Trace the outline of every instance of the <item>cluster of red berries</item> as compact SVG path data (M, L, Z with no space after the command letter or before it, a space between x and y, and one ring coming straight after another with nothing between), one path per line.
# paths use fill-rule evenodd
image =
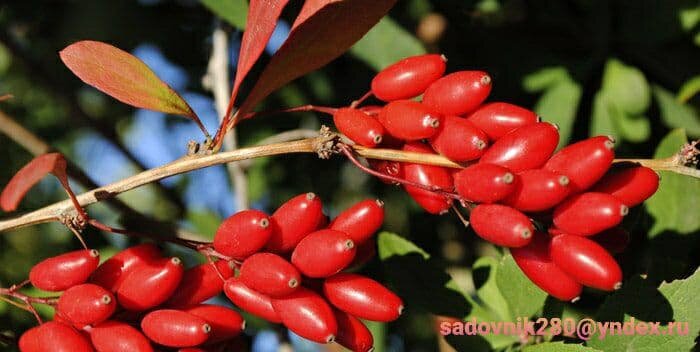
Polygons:
M123 250L99 265L99 252L89 249L70 252L44 260L33 267L28 278L32 285L46 291L62 292L56 303L54 320L28 330L20 337L19 345L21 352L60 351L137 352L154 350L152 345L184 352L207 351L229 343L245 329L245 320L235 309L202 303L222 292L240 309L274 323L281 323L300 336L321 343L336 342L354 351L370 351L373 345L372 335L359 318L385 322L397 319L404 307L401 299L378 282L357 274L340 272L347 268L361 265L374 255L374 245L370 239L383 223L384 211L381 201L365 200L344 211L329 224L320 200L313 192L291 198L271 216L257 210L241 211L226 219L217 231L212 246L222 259L185 269L178 257L164 258L159 248L152 244L141 244Z
M383 174L405 181L403 187L416 202L429 213L440 214L448 211L457 197L470 209L470 225L480 237L495 244L509 248L518 265L533 282L553 296L563 300L573 300L579 296L583 285L611 291L621 285L622 275L619 265L604 247L627 241L626 233L618 227L629 208L639 204L652 195L658 187L658 174L646 167L611 168L614 158L614 139L604 136L594 137L568 146L555 153L559 140L558 126L542 121L534 112L509 103L497 102L484 104L493 84L490 75L481 71L460 71L445 75L445 58L438 55L422 55L404 59L380 71L372 80L372 95L387 103L382 106L338 108L333 117L338 130L358 144L368 147L380 147L420 153L439 154L466 167L457 169L415 163L369 160L370 166ZM422 94L422 101L410 100Z

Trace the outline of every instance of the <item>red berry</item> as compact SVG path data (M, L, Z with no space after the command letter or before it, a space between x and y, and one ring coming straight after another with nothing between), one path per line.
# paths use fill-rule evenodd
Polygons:
M338 130L354 142L367 147L375 147L381 143L385 132L383 125L379 121L360 110L351 108L340 108L334 113L333 118L335 124Z
M86 249L66 253L43 260L34 266L29 273L29 279L34 287L47 291L63 291L75 285L86 282L88 278L97 267L99 263L99 252L96 250L90 250Z
M56 322L47 322L39 326L27 330L20 338L19 343L19 348L21 352L89 352L94 351L88 339L73 328L67 325Z
M338 331L336 339L336 342L342 346L352 351L359 352L367 352L372 351L374 342L372 334L362 321L351 315L336 309L333 310L338 326Z
M345 273L339 273L325 280L323 287L323 291L325 296L334 306L343 311L362 319L385 322L396 320L403 311L403 302L398 296L378 282L366 277L357 274Z
M161 259L149 265L139 267L135 270L128 273L117 290L117 296L120 306L128 310L135 311L140 311L150 309L163 303L172 295L179 285L184 274L184 270L180 259L176 257Z
M230 263L224 260L220 260L215 263L206 263L192 267L184 272L181 282L177 288L164 305L172 308L184 307L200 303L216 296L223 291L223 281L219 274L225 279L230 278L234 273Z
M339 214L330 224L329 229L340 231L345 233L356 245L360 245L369 239L376 232L381 228L384 218L384 203L380 200L367 199L359 202Z
M590 239L602 246L604 248L610 253L614 255L621 253L625 250L630 240L630 236L628 232L624 229L620 227L613 227L615 228L608 229L590 237Z
M148 243L131 247L119 252L100 265L92 274L88 281L103 287L113 292L115 292L128 273L138 267L147 265L161 258L161 253L159 248L152 244Z
M385 101L389 101L412 98L419 95L424 92L426 88L444 74L446 67L446 60L444 56L433 54L426 54L405 58L381 70L373 79L371 83L372 93L379 99Z
M550 249L550 255L554 263L571 277L583 285L607 291L617 289L621 286L622 274L620 267L611 255L602 247L590 239L578 236L564 234L555 237L551 240Z
M609 172L598 181L590 191L606 193L612 195L624 203L627 207L632 207L640 204L653 195L659 187L659 175L652 169L642 166L636 166L618 170L614 170Z
M202 318L186 312L178 310L163 309L150 312L143 319L141 323L141 329L148 338L161 345L169 347L190 347L199 345L207 341L212 327Z
M288 252L294 249L301 239L310 233L316 230L325 216L322 211L322 204L320 198L313 193L308 192L292 198L279 207L271 217L273 230L272 234L266 246L267 250L280 253Z
M454 186L451 174L447 169L437 166L413 163L405 163L403 166L404 174L404 178L408 181L448 191L451 191ZM418 187L407 185L403 185L406 191L423 209L432 214L440 214L446 212L450 207L452 203L451 199L445 196ZM427 146L421 143L409 143L404 146L403 151L422 153L432 153L432 150Z
M94 325L106 320L113 314L116 308L117 304L113 295L105 289L99 286L92 284L82 284L71 287L60 296L56 309L56 313L73 324L78 325Z
M271 297L278 297L290 294L299 288L301 281L301 277L299 271L291 263L279 256L271 253L257 253L247 258L243 263L240 269L240 280L247 286L254 290Z
M382 160L372 159L368 159L369 166L374 170L387 175L399 178L403 178L403 171L401 163L396 161ZM394 182L380 178L378 179L385 184L391 184Z
M479 204L470 212L470 221L474 232L482 238L494 244L506 247L522 247L526 245L531 241L534 230L534 228L528 217L516 209L507 206L496 204Z
M536 285L553 297L563 301L572 301L577 299L580 295L582 290L582 286L563 271L556 265L552 261L549 254L549 242L547 234L536 233L530 243L523 247L509 249L516 263L527 277Z
M241 282L240 278L229 278L224 284L224 292L229 299L237 306L243 310L249 313L267 320L273 323L281 323L281 319L272 306L272 301L268 296L251 289Z
M514 190L515 186L514 182L515 176L505 167L497 165L485 163L477 163L457 172L453 175L455 188L459 195L468 200L479 203L492 203L500 200L506 197Z
M572 235L589 236L613 227L619 224L628 212L628 207L616 198L608 194L593 192L589 192L572 196L556 207L553 214L553 221L556 227L565 233Z
M501 102L493 102L495 103L484 104L468 116L467 120L474 124L478 128L485 132L492 141L498 140L503 136L512 131L521 127L534 124L540 121L539 117L533 112L524 108L512 104Z
M461 71L449 74L437 80L427 88L423 96L423 103L433 111L443 114L457 115L461 115L476 109L488 96L492 87L491 77L486 72L478 71Z
M570 191L568 187L569 181L568 177L545 169L534 169L521 172L516 179L514 191L501 202L522 211L529 212L534 212L543 211L553 207L558 204L566 198Z
M200 304L183 310L188 313L199 317L205 320L211 326L211 331L207 340L208 344L232 339L239 335L245 327L245 322L240 314L236 311L232 309L217 305Z
M332 310L325 300L320 296L307 288L302 287L292 294L277 299L273 299L272 303L275 310L282 319L282 323L291 331L300 336L318 343L329 343L334 341L337 330L337 324Z
M129 325L123 322L117 321L106 321L94 327L89 332L91 341L97 352L121 352L125 351L136 352L152 352L153 349L149 341L140 331Z
M220 253L236 259L243 259L257 252L266 245L272 234L272 228L270 225L270 217L263 212L256 210L243 210L229 217L223 221L217 230L213 243L214 248Z
M481 158L480 162L500 165L508 168L513 172L518 173L525 170L539 168L545 164L556 148L559 140L559 135L556 125L549 123L537 123L519 128L505 135L495 142L484 154ZM571 176L564 172L559 173Z
M327 277L337 273L345 268L351 263L355 256L355 245L348 235L343 232L328 229L324 229L311 233L300 242L292 253L291 260L295 267L307 277L316 278Z
M437 133L439 127L442 122L442 116L432 111L424 105L418 102L407 100L398 100L385 105L378 115L378 119L388 132L393 136L400 139L408 141L413 141L431 137Z
M434 150L451 160L457 162L463 162L477 159L483 155L488 145L488 136L482 131L470 122L462 117L451 115L446 115L443 120L436 134L430 138L430 143Z
M614 157L614 141L611 137L603 136L597 136L567 146L556 153L551 158L544 166L544 168L569 177L571 191L576 193L586 190L602 177L609 168L613 161Z

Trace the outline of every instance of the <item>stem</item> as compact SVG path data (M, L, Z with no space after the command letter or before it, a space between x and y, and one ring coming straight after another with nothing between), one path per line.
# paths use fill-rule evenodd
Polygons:
M361 97L351 103L350 108L355 108L358 106L367 99L371 97L373 94L374 93L370 90Z
M214 96L215 104L220 124L223 122L228 107L230 88L229 83L228 40L228 36L226 32L221 26L217 26L212 35L212 51L208 66L207 72L203 80L204 86L211 90ZM235 204L237 210L248 209L248 181L244 169L237 163L229 163L226 166L233 189ZM238 146L235 126L223 136L223 144L226 150L236 150Z
M332 134L300 140L245 148L211 155L193 155L184 157L165 165L142 172L138 174L90 191L77 196L78 201L83 207L115 196L119 194L150 183L175 175L215 165L256 158L295 153L316 153L324 156L331 154L329 148L338 148L332 140L338 135ZM350 147L354 154L365 158L409 162L455 168L461 168L465 166L453 162L439 155L433 155L385 149L371 149L355 145ZM26 214L0 221L0 232L11 230L35 224L57 220L72 209L72 204L70 200L64 200ZM689 167L677 164L673 165L668 159L655 160L651 159L616 159L615 163L626 162L635 162L653 169L669 171L693 177L700 178L700 172Z

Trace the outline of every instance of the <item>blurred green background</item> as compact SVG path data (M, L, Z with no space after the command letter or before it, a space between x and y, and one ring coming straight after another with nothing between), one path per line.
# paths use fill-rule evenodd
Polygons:
M345 56L279 90L260 108L271 109L310 104L342 107L366 92L374 72L400 58L425 52L445 53L449 70L478 69L491 73L495 84L489 101L505 101L528 107L561 127L562 145L594 135L609 134L617 138L617 156L643 158L672 155L686 140L700 137L700 1L650 1L404 0ZM477 239L454 215L430 216L419 209L404 192L367 176L340 157L322 161L309 154L257 159L246 168L251 206L270 211L295 194L312 191L320 195L330 216L364 197L379 197L388 204L384 229L391 232L379 236L379 257L361 270L392 285L408 303L408 311L397 323L373 326L379 351L419 351L450 350L436 335L433 314L499 320L522 316L594 316L620 319L631 316L664 321L684 319L697 322L683 340L671 341L678 350L690 350L700 325L697 298L684 300L667 292L693 292L699 285L697 275L670 288L656 288L661 282L687 278L698 268L700 182L664 172L660 193L625 219L633 241L620 259L628 279L625 289L611 296L590 290L575 306L549 300L521 275L508 254ZM88 39L104 41L136 54L185 97L212 132L217 124L211 93L201 85L211 50L211 31L220 26L230 32L231 60L235 65L246 3L239 0L211 0L71 1L27 0L0 3L0 95L10 93L14 98L0 104L0 109L75 162L98 184L104 184L175 159L185 153L188 139L201 139L193 122L130 108L81 83L60 61L57 52L74 41ZM118 198L145 215L211 237L221 219L236 210L225 168L217 167L172 179L124 194ZM80 246L62 225L47 224L5 233L0 236L0 287L24 280L33 262ZM297 128L316 129L331 122L327 116L303 113L264 117L242 123L237 129L241 145L253 145L266 136ZM33 155L1 133L0 185L4 185ZM449 340L460 351L529 349L515 337L476 337ZM0 333L15 336L34 324L31 315L0 301ZM35 209L66 197L56 181L48 178L30 192L19 211ZM144 224L142 218L102 204L89 207L90 214L108 223ZM85 237L105 257L129 243L126 238L89 231ZM294 0L284 12L263 61L280 46L302 2ZM255 323L245 341L253 350L266 351L254 336L268 336L270 346L289 339L283 332ZM624 350L641 341L607 340L587 344L605 351ZM168 247L192 264L202 258ZM649 350L665 351L668 346L651 339ZM643 306L668 305L668 311L644 311ZM292 338L296 350L318 350ZM552 352L564 347L550 344ZM253 333L261 328L269 335Z

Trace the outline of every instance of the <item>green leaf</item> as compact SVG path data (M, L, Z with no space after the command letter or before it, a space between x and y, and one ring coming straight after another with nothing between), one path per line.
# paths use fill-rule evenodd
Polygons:
M187 117L195 121L206 135L205 129L198 117L183 98L170 87L156 76L154 72L143 62L131 54L106 43L95 41L81 41L72 44L62 50L60 56L65 65L84 82L122 102L135 107L153 110Z
M548 67L539 70L526 76L523 80L523 87L527 92L534 93L542 91L553 85L569 78L570 77L566 68L562 67Z
M622 109L626 113L632 115L639 115L645 112L649 108L651 94L649 86L642 72L634 67L626 65L615 59L611 59L607 62L603 76L602 90L609 96L611 102Z
M579 103L582 94L582 90L579 84L572 79L567 74L566 77L547 88L534 106L534 111L546 121L556 123L559 127L559 133L560 137L559 144L559 148L568 144L576 117Z
M628 329L632 329L632 318L639 327L639 322L660 322L659 334L608 334L604 337L599 328L596 335L592 336L587 345L609 352L622 351L643 351L647 352L664 351L690 351L695 344L694 340L697 336L697 328L700 324L700 297L697 293L700 289L700 270L696 272L685 280L676 280L670 283L663 283L657 288L641 277L634 278L625 284L622 289L609 296L598 312L596 319L600 322L614 321L627 322ZM680 323L680 332L677 326L672 328L673 334L668 332L668 322ZM686 328L687 333L683 333Z
M612 104L608 106L613 120L613 122L622 138L631 142L638 143L646 141L651 136L651 128L649 120L644 116L633 116L621 110L618 106Z
M508 303L498 287L497 281L499 265L499 261L493 257L480 257L472 266L473 272L473 276L475 283L475 287L478 287L476 292L482 307L486 307L497 314L499 320L505 320L513 316L510 312Z
M595 352L600 350L589 347L584 346L581 344L566 344L563 342L547 342L541 344L526 346L523 350L523 352Z
M509 310L511 315L511 319L516 319L519 317L527 317L532 316L543 308L547 294L539 288L528 279L519 268L510 254L505 254L499 263L498 269L496 273L496 282L500 292L509 306Z
M654 86L653 91L660 108L661 116L665 124L672 128L682 128L686 129L687 133L694 136L700 136L700 117L692 107L679 103L670 92L658 86ZM700 77L698 77L696 89L700 90ZM691 96L696 93L691 94L687 92L685 94L690 94ZM679 92L679 97L682 95Z
M410 33L389 17L385 17L374 27L358 42L350 49L350 52L375 70L378 71L403 58L426 53L426 50L420 41ZM391 51L386 49L391 47Z
M700 76L695 76L690 79L683 84L677 93L676 100L682 103L686 102L694 96L700 93Z
M601 91L596 93L594 98L590 129L590 136L609 135L617 139L620 137L618 132L614 124L614 118L610 110L609 103L605 94Z
M404 301L408 309L418 309L435 314L456 317L464 317L470 312L471 306L463 294L457 287L451 277L434 262L427 253L411 242L395 234L387 232L381 232L378 237L378 251L385 274L397 293Z
M649 237L654 237L665 231L672 231L682 234L690 234L700 229L700 216L697 215L700 208L700 180L695 178L664 171L660 171L661 179L658 191L649 199L645 203L647 210L655 221L649 233ZM668 134L657 147L654 158L663 158L671 156L678 152L683 145L687 143L687 138L684 129L676 129Z
M244 30L246 26L246 21L248 9L248 2L245 0L200 0L202 4L215 14L239 30Z

